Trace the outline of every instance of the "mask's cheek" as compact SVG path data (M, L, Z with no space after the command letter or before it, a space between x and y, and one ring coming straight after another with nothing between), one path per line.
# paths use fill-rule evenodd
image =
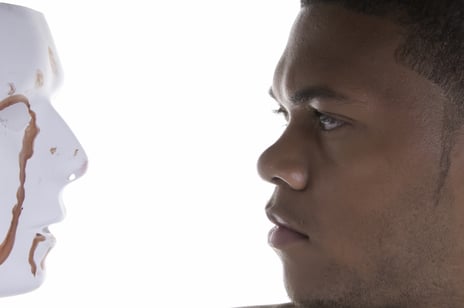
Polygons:
M7 247L14 244L14 233L16 233L16 227L13 225L18 222L20 214L20 207L15 207L18 203L17 193L20 187L20 173L19 154L21 150L23 135L24 133L19 129L12 129L15 125L19 123L19 116L11 114L11 117L4 117L0 118L4 121L5 125L0 124L0 214L0 260L3 263L10 253L11 247ZM0 115L3 116L2 111Z

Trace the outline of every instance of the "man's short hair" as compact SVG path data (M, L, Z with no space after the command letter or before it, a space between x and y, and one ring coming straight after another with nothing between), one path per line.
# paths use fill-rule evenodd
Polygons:
M338 5L356 12L387 18L400 25L406 30L404 43L398 48L395 55L397 62L409 67L442 88L446 96L454 104L454 112L461 114L459 118L464 119L464 0L301 0L302 6L313 4L331 4Z

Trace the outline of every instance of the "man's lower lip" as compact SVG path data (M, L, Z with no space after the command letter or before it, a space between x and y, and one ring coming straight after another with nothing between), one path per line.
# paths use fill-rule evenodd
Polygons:
M309 238L304 235L282 226L276 226L271 229L268 235L268 241L270 245L274 248L278 249L282 249L291 244L304 241L308 242Z

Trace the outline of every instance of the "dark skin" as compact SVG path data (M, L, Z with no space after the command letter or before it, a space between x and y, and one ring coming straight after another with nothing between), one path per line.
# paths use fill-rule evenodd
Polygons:
M464 180L464 142L462 130L449 131L448 101L441 88L395 60L395 52L404 40L404 29L389 20L356 13L337 6L315 5L303 8L297 18L284 53L276 69L271 91L289 122L282 136L261 155L258 164L259 174L277 187L265 211L273 221L283 222L308 238L275 249L283 262L286 290L297 307L461 307L464 302Z

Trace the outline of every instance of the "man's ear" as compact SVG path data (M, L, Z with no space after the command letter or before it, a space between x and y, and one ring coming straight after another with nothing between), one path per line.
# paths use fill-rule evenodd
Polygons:
M450 159L451 163L456 162L457 164L462 163L460 164L464 163L464 125L462 125L452 133L452 137L450 139L449 137L451 144L449 145L444 145L446 146L444 147L449 146L451 147L450 152ZM464 174L464 169L461 169L463 172Z
M464 125L463 125L457 129L453 132L453 137L449 139L452 144L450 144L451 148L449 155L449 164L448 177L447 181L449 182L452 192L454 200L458 204L462 204L463 217L464 219Z
M452 225L456 228L458 228L457 233L464 234L464 125L456 130L452 139L452 148L449 154L449 168L448 173L444 187L446 191L442 197L447 198L446 202L447 202L451 205L449 208L451 212L450 217L453 222L450 226ZM464 243L462 243L461 248L464 252Z

